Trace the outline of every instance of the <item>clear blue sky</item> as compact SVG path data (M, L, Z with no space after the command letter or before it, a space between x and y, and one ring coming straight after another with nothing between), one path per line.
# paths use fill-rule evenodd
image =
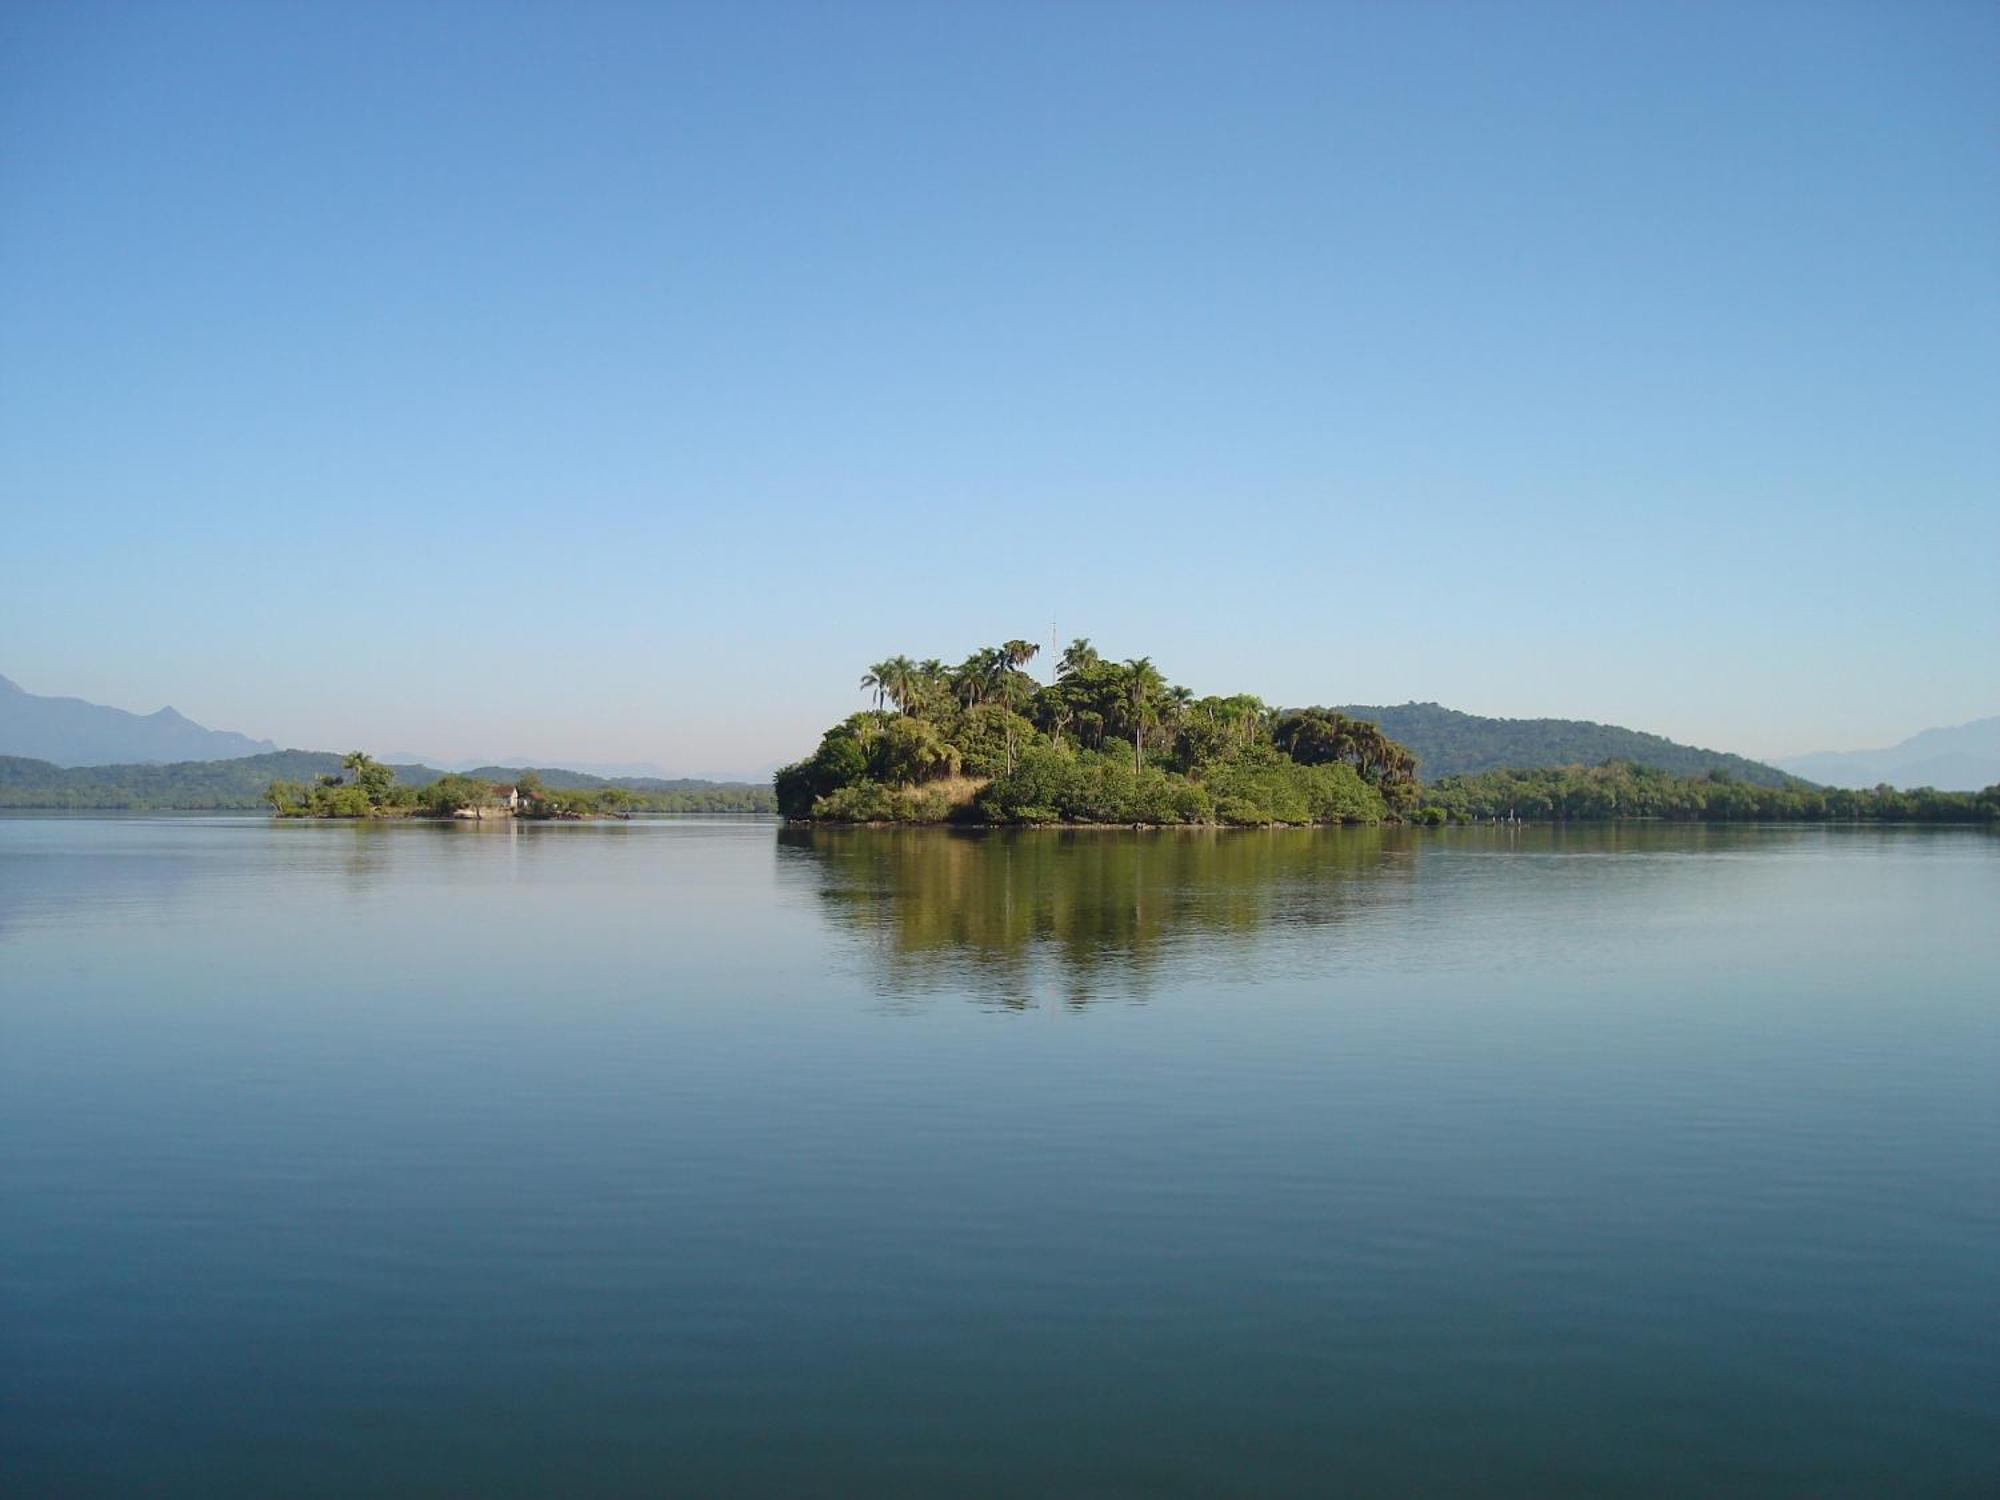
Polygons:
M30 689L186 714L290 744L746 766L803 752L883 654L957 656L987 640L1087 634L1111 655L1149 653L1178 681L1290 703L1433 699L1480 712L1597 717L1759 755L1881 742L2000 706L2000 6L1939 4L1639 5L107 5L15 3L0 13L0 670Z

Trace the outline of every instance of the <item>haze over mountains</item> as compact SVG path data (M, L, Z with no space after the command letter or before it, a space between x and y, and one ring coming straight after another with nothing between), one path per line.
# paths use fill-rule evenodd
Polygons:
M159 763L236 758L273 752L275 744L233 732L209 730L168 707L143 715L67 697L48 697L30 693L5 677L0 677L0 754L27 757L66 766L120 763Z
M1953 726L1929 729L1887 748L1844 752L1818 752L1779 760L1775 763L1788 772L1822 784L1848 788L1869 788L1885 783L1901 788L1928 786L1947 791L1975 791L2000 783L2000 715Z
M76 698L37 695L0 675L0 756L37 760L61 767L131 766L223 761L277 753L275 742L202 726L169 707L145 715ZM655 762L609 763L567 758L512 755L454 759L394 751L378 757L391 764L430 766L442 770L466 772L489 767L538 767L559 769L609 781L766 783L776 764L748 772L677 775Z

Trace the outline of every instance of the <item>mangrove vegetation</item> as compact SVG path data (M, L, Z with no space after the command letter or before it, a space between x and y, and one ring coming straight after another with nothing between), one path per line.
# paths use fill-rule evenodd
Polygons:
M1791 778L1781 787L1743 781L1724 771L1688 777L1617 760L1600 765L1493 771L1446 777L1424 789L1419 822L1560 821L1623 819L1724 822L1851 821L1968 823L2000 820L2000 785L1975 793L1896 789L1885 785L1867 791L1822 787Z

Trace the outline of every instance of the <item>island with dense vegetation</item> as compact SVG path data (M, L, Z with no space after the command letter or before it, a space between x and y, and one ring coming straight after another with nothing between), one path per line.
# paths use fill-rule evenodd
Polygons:
M779 809L789 818L841 822L1036 824L1302 824L1382 821L1417 809L1414 757L1371 725L1318 707L1279 713L1251 694L1200 697L1168 682L1149 658L1110 661L1080 638L1063 653L1052 682L1040 683L1024 669L1039 648L1021 639L976 651L957 666L896 656L877 664L861 679L877 703L827 730L813 756L776 774Z
M625 812L653 814L772 813L776 802L770 784L636 777L607 778L567 770L488 766L471 770L444 792L429 791L448 774L424 765L388 765L389 791L363 815L355 797L333 795L354 776L353 757L318 751L288 750L222 760L65 767L29 757L0 756L0 809L64 811L246 811L272 808L271 787L276 782L289 805L308 803L320 790L319 807L342 806L342 816L420 815L462 793L474 802L497 786L527 784L563 794L612 792L604 810L621 801Z
M1329 707L1277 708L1250 694L1199 696L1167 681L1148 657L1111 661L1081 638L1071 643L1046 684L1025 670L1039 648L1021 639L976 651L956 665L895 655L870 667L860 682L876 704L827 729L813 755L776 773L777 808L788 820L827 823L1095 824L1268 826L1403 821L1422 823L1639 818L1697 821L1874 820L1989 822L2000 816L2000 787L1977 793L1832 790L1758 767L1750 780L1725 763L1691 775L1627 760L1451 775L1424 785L1416 755L1372 722Z
M341 772L320 774L311 785L274 779L265 791L266 799L279 817L354 818L417 816L462 818L513 817L560 819L628 815L634 794L613 785L595 790L549 788L537 772L525 771L508 783L496 783L485 776L448 773L420 786L399 783L394 769L357 750L344 757Z
M637 812L770 812L769 795L756 788L735 788L722 798L705 798L706 806L694 806L685 790L659 791L581 775L522 770L499 782L492 770L437 775L420 783L399 782L396 770L357 750L342 758L340 770L320 773L310 785L276 778L265 788L264 799L278 816L297 818L353 818L420 817L478 819L502 817L535 820L576 820L601 817L628 817Z

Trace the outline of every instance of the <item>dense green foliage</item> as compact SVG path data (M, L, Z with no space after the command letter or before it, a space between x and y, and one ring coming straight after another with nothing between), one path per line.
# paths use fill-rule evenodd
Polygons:
M416 786L397 782L395 771L357 750L342 760L343 775L323 774L310 786L274 779L266 789L265 799L279 816L341 818L399 816L449 817L498 811L503 789L484 772L445 774ZM630 786L565 772L560 786L531 768L514 774L506 784L518 792L519 802L510 815L531 820L574 819L596 816L627 816L636 811L675 812L770 811L769 793L759 798L745 795L762 789L739 787L696 792L632 790Z
M481 809L495 804L495 786L486 780L449 773L420 786L398 782L395 770L356 750L343 758L341 772L322 773L309 785L276 778L268 784L264 798L280 817L355 818L416 815L451 816L463 809Z
M44 761L0 756L0 808L59 810L252 810L269 806L268 789L274 781L290 785L307 798L322 777L347 778L342 756L321 752L289 751L220 761L63 768ZM488 787L537 774L550 794L578 792L597 795L616 787L629 795L626 811L664 813L771 813L776 802L769 786L646 778L607 779L566 771L535 772L484 767L465 776ZM438 783L444 774L424 766L384 766L400 796ZM393 799L384 806L407 814L417 809ZM357 803L349 796L341 804L351 809Z
M1741 782L1773 787L1804 784L1776 769L1740 756L1683 745L1655 734L1584 721L1556 719L1499 719L1463 713L1430 702L1378 707L1344 706L1339 712L1374 722L1383 733L1408 748L1417 756L1419 774L1426 783L1455 775L1510 768L1544 768L1623 761L1688 777L1723 771Z
M1606 726L1554 720L1484 720L1424 704L1380 711L1394 723L1415 724L1450 759L1509 753L1540 758L1577 744L1638 745L1648 758L1623 756L1450 774L1420 789L1414 751L1384 727L1340 709L1274 710L1253 696L1200 697L1166 682L1147 658L1112 663L1079 639L1064 653L1052 683L1040 683L1023 669L1037 649L1023 640L976 652L956 667L898 656L874 665L862 679L877 705L829 728L812 756L776 774L778 809L790 819L828 823L1299 825L1407 820L1420 823L1640 819L1723 821L1852 820L1981 822L1995 819L2000 787L1975 794L1822 789L1752 762ZM1474 744L1486 725L1499 727L1499 739Z
M1688 778L1621 761L1602 765L1496 771L1447 778L1426 789L1418 821L1437 822L1519 818L1526 821L1638 818L1690 821L1852 821L1990 822L2000 817L2000 785L1973 794L1930 790L1901 791L1885 786L1870 790L1823 788L1800 783L1779 787L1753 785L1723 773Z
M29 809L124 810L232 810L261 808L265 786L274 778L301 780L340 770L340 756L315 752L289 751L217 761L62 768L46 761L11 757L0 758L0 806Z
M1106 661L1083 639L1070 644L1051 683L1040 683L1023 669L1038 647L1018 640L975 652L957 667L900 656L875 664L862 679L877 705L828 729L814 755L777 773L778 807L790 818L835 822L909 822L1191 824L1297 824L1377 821L1415 807L1414 758L1371 725L1319 707L1280 713L1251 695L1200 698L1167 682L1150 660Z

